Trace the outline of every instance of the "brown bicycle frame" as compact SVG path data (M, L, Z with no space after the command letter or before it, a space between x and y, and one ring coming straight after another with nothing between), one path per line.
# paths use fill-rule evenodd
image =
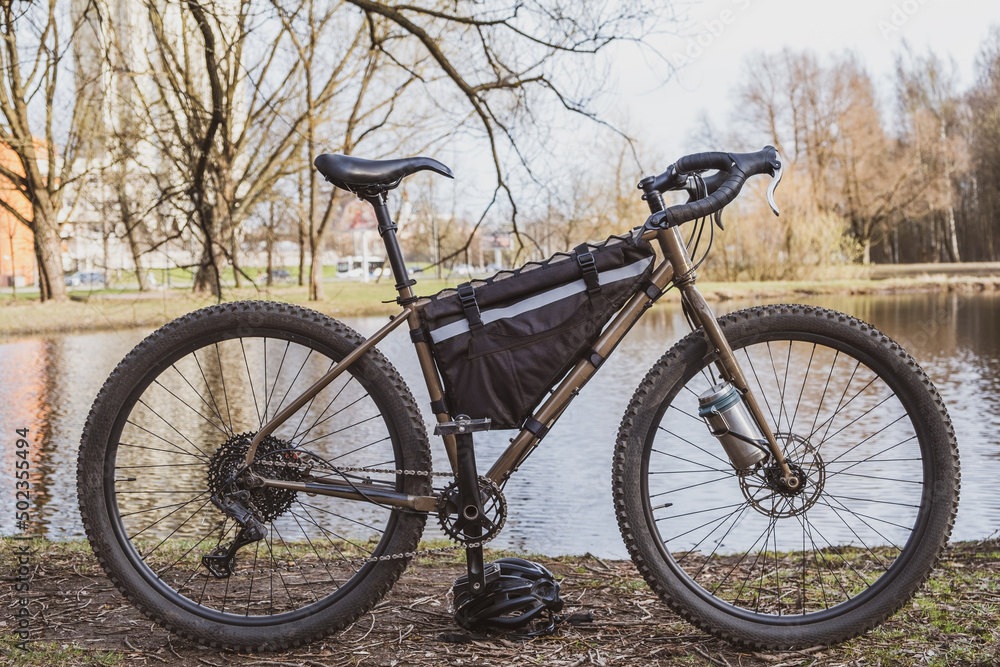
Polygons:
M738 364L713 312L695 285L696 280L689 253L677 227L648 231L643 234L644 239L658 242L663 258L652 274L651 281L662 293L672 281L681 293L682 301L695 326L700 326L713 348L720 375L735 385L768 442L770 454L779 465L787 479L793 479L781 450ZM355 361L405 322L414 330L420 327L419 312L430 300L415 299L411 284L397 284L400 302L408 304L384 326L346 356L333 368L264 425L254 438L246 456L247 466L252 462L258 444L343 372ZM436 496L415 496L365 484L332 481L314 482L296 482L259 478L258 483L264 486L377 503L420 511L433 511L437 505ZM553 425L597 369L589 360L581 359L571 370L532 417L548 429ZM654 298L638 290L618 313L593 345L593 350L605 361L632 327L652 304ZM540 438L523 427L485 475L499 485L514 473L540 442ZM428 342L414 341L414 345L431 401L440 404L444 391ZM456 442L453 435L443 435L443 440L452 470L457 474ZM437 423L450 423L453 417L447 413L436 413ZM395 244L394 227L387 244Z

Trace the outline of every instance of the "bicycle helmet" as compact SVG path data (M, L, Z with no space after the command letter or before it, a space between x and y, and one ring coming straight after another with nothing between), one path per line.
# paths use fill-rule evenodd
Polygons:
M456 580L453 586L456 622L466 630L481 629L491 629L507 632L520 630L542 617L547 615L547 623L540 628L529 631L525 636L531 636L551 633L555 626L554 613L563 609L563 601L559 596L560 584L556 582L551 572L541 565L519 558L501 558L485 567L487 581L485 591L474 595L470 589L467 575Z

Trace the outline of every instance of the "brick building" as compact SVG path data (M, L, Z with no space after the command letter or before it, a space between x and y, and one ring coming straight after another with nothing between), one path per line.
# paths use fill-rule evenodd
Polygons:
M35 284L36 268L33 234L30 229L5 207L0 206L0 286L9 287L16 283L19 286ZM0 199L27 219L31 219L32 211L30 203L22 193L17 191L10 181L0 176ZM14 173L23 173L23 169L13 150L8 145L0 144L0 162Z

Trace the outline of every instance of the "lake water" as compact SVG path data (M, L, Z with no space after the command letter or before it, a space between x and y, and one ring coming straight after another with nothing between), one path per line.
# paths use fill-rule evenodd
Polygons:
M650 311L591 382L504 490L511 508L503 534L493 544L548 555L590 553L609 558L627 558L612 509L610 468L618 424L632 393L652 363L688 330L680 310L667 304ZM1000 367L1000 295L981 293L874 296L810 296L799 301L844 311L874 324L903 345L917 359L943 396L954 423L962 459L962 496L953 539L965 540L993 536L1000 528ZM83 537L74 484L79 436L94 396L114 366L149 331L124 330L96 333L15 338L0 343L0 449L8 483L0 501L0 534L14 532L15 428L29 428L32 444L31 463L35 472L34 511L38 532L57 540ZM424 412L425 422L434 423L406 331L397 330L380 347L408 382ZM477 436L477 455L481 471L486 469L507 443L512 432L494 432ZM352 318L347 324L368 335L384 323L384 318ZM731 301L715 305L719 314L754 304ZM448 466L442 449L433 450L438 470ZM425 536L440 535L434 527Z

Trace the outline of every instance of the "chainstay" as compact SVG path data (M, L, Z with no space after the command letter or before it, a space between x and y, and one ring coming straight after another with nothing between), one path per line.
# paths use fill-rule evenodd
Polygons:
M492 541L498 535L494 535L487 539L465 544L458 544L441 547L362 558L343 558L336 562L353 565L364 565L370 563L406 559L422 556L453 552L463 549L481 547ZM454 477L454 473L414 470L384 469L368 467L332 466L326 464L321 466L324 470L334 473L355 473L404 475L434 477ZM267 466L295 468L307 472L312 470L314 466L311 462L265 461ZM309 568L322 567L328 564L309 564ZM501 521L505 523L507 512L505 505ZM488 480L490 484L500 491L499 487L493 480ZM480 479L486 479L480 475Z

